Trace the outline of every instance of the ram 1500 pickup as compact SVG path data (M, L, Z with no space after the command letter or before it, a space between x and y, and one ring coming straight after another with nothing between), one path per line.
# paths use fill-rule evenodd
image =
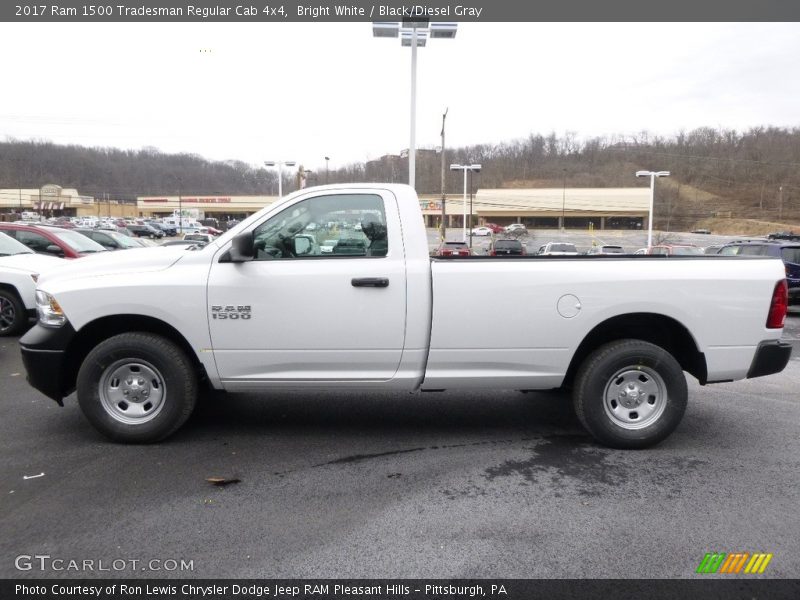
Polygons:
M780 372L790 359L791 345L780 341L788 301L782 261L765 257L545 256L432 258L417 196L408 185L328 185L302 190L264 209L202 248L149 248L86 258L40 277L37 292L39 323L20 340L29 383L59 403L74 390L85 417L101 432L119 442L154 442L173 434L192 413L201 386L230 391L291 389L428 391L450 389L570 390L578 419L599 442L617 448L641 448L660 442L678 426L687 404L686 371L705 385Z

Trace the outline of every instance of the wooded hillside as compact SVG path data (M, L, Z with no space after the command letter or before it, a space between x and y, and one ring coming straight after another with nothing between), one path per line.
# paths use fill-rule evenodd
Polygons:
M648 180L636 179L633 174L640 169L671 171L672 177L658 180L655 226L662 228L691 227L705 219L736 217L800 224L800 128L758 127L744 132L704 128L666 138L649 136L646 131L634 137L578 139L576 135L537 134L501 144L483 144L447 150L447 162L479 162L484 168L475 179L475 188L530 187L619 187L648 184ZM132 200L137 195L176 194L276 194L276 172L237 161L213 162L191 154L165 154L153 148L130 150L55 145L47 141L9 141L0 143L0 187L39 187L48 183L77 188L81 194ZM329 182L382 181L407 182L407 160L388 156L368 163L354 163L329 172ZM421 149L417 156L417 191L434 195L441 192L440 176L441 158L437 151ZM447 172L447 193L458 194L464 184L460 173ZM306 164L312 171L308 184L325 183L325 165ZM285 173L284 192L295 189L296 177Z

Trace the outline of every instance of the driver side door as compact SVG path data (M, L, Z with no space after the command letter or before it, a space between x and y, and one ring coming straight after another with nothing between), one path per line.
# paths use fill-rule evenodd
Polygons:
M361 190L357 193L326 192L305 196L253 227L256 255L252 261L237 263L218 261L226 249L220 251L212 264L208 288L208 314L213 350L220 378L227 389L243 389L288 383L330 387L349 382L375 383L391 380L398 369L405 341L406 301L405 261L396 198L384 190ZM361 224L369 224L368 232L379 231L370 240ZM323 253L322 242L332 242L332 251Z

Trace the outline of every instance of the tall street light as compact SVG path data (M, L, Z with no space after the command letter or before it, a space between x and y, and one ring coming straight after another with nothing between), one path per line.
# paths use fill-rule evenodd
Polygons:
M462 170L464 174L463 203L464 207L463 214L463 241L466 242L467 238L467 192L468 172L480 172L481 168L481 164L462 165L458 164L450 164L450 170L454 171Z
M561 225L561 232L565 231L565 206L566 184L567 170L562 168L563 176L562 206Z
M326 162L326 174L325 183L328 184L329 182L329 163L330 157L326 156L324 158Z
M292 167L296 165L296 161L265 161L264 165L268 167L278 167L278 195L280 200L282 197L282 168L284 165L288 167Z
M651 177L650 188L649 214L648 225L648 233L647 244L648 252L652 245L652 232L653 224L655 177L666 177L670 176L670 171L657 171L659 172L642 170L636 172L636 177Z
M416 144L415 140L416 124L416 75L417 47L425 47L427 38L453 39L457 31L457 23L429 23L427 18L418 18L416 19L405 19L401 22L373 22L373 36L385 38L401 37L401 45L411 47L411 85L410 120L409 171L409 185L415 188L415 164Z

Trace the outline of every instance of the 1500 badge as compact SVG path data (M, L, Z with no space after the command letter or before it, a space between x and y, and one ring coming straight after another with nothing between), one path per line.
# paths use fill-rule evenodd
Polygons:
M251 318L251 305L212 305L211 307L212 319L221 320L235 320L239 319L243 320L247 320Z

